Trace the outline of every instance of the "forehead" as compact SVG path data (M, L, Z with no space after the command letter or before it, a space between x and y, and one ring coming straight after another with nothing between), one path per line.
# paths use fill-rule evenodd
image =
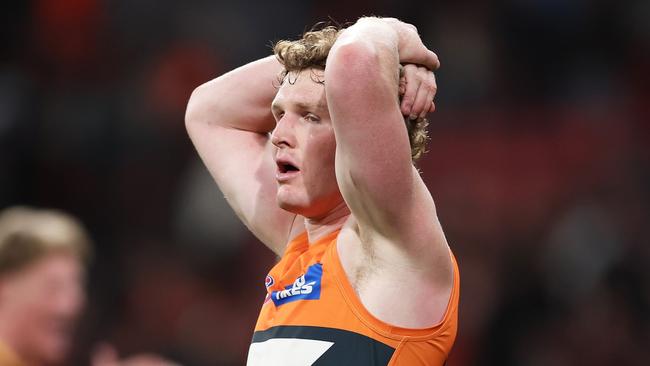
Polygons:
M286 108L290 105L296 105L308 107L315 109L323 109L327 110L327 106L323 81L324 73L322 70L308 69L300 72L290 72L285 77L276 95L272 104L273 108Z
M43 255L42 257L37 259L27 267L23 271L34 276L50 276L56 273L62 274L63 273L75 273L81 270L82 266L78 257L74 254L68 251L54 251Z

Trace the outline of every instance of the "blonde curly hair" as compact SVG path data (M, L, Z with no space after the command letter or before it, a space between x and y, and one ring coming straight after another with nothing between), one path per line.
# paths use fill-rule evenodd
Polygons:
M290 72L299 72L306 69L313 69L324 70L326 65L327 58L330 51L338 36L345 29L340 27L330 26L326 26L319 29L320 25L316 25L312 30L308 31L303 34L302 38L294 41L285 40L281 40L276 43L273 48L274 53L279 62L284 66L284 70L279 76L280 85ZM426 118L419 118L412 120L405 116L404 121L408 133L411 150L412 161L414 162L420 158L426 151L426 143L428 139L428 135L427 130L428 122ZM315 80L316 82L324 83L324 80ZM400 79L402 76L402 68L400 68ZM398 98L398 102L401 102L401 94Z

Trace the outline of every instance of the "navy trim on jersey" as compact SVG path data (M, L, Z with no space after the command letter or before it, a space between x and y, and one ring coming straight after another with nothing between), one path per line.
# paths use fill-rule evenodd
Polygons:
M394 353L395 349L383 343L364 335L344 330L331 328L308 326L277 326L263 331L257 331L253 334L252 343L263 342L275 338L289 338L306 339L326 341L335 343L312 365L318 366L367 365L387 365Z

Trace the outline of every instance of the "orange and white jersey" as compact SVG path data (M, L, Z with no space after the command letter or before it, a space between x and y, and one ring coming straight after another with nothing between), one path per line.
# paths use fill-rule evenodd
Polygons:
M305 232L289 243L283 257L272 269L266 278L267 295L261 310L249 350L247 366L262 366L353 365L358 366L373 365L408 366L444 364L452 347L457 331L457 316L459 296L459 276L457 263L453 257L454 281L449 303L443 318L438 324L430 328L418 329L403 328L390 325L374 317L362 304L348 280L340 262L336 248L336 241L338 230L310 245Z

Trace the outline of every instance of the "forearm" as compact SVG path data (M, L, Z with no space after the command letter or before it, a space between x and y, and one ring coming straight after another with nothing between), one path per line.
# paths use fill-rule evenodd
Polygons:
M327 99L339 150L356 154L358 150L366 150L362 146L369 136L368 132L372 130L372 135L380 140L389 136L395 137L405 133L403 125L396 124L389 118L398 107L399 60L398 49L398 38L395 30L377 18L367 18L360 20L341 34L331 50L325 72ZM370 114L378 114L383 118L369 118Z
M283 68L273 55L242 66L204 84L196 88L190 97L186 113L186 123L200 123L253 132L264 133L271 131L274 127L274 121L270 110L271 103L277 91L278 76Z
M413 168L408 134L398 102L399 54L399 33L389 24L369 20L359 22L342 34L332 49L325 72L325 86L328 105L337 144L336 174L341 192L352 211L360 221L378 227L393 222L385 228L392 227L400 217L413 217L410 213L404 214L415 198L420 198L418 178Z

